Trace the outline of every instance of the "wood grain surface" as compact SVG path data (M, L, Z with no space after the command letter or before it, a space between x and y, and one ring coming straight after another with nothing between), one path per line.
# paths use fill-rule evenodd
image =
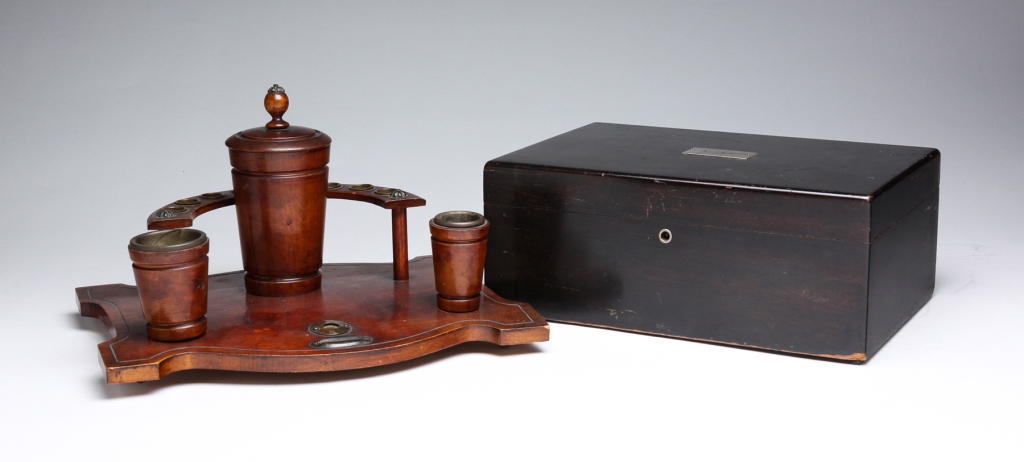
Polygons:
M148 340L136 287L118 284L76 288L81 315L101 319L110 329L112 339L99 345L100 358L109 384L155 380L173 372L190 369L208 369L267 372L309 372L354 369L390 364L422 356L465 342L480 341L504 346L546 341L549 335L548 323L528 304L509 301L484 288L480 310L468 313L449 313L436 308L432 258L418 257L410 262L410 278L406 281L394 281L391 264L329 264L324 266L322 289L305 295L288 297L261 297L245 293L242 271L210 276L207 335L190 341L171 343ZM341 321L352 326L351 336L371 338L370 343L341 349L322 349L311 347L311 343L327 338L310 332L308 327L317 321Z

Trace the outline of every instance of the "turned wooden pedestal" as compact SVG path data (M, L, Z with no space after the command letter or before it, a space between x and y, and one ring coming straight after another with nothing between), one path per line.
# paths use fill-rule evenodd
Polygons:
M263 297L246 294L242 271L209 276L208 333L196 339L182 342L159 342L148 339L136 287L120 284L76 288L82 316L99 318L109 327L113 339L99 344L100 357L108 383L125 383L155 380L180 370L201 369L267 372L310 372L355 369L390 364L419 357L465 342L480 341L503 345L517 345L548 340L549 326L529 304L507 301L484 287L480 309L469 313L450 313L437 309L432 258L426 255L409 261L409 280L394 280L392 264L328 264L323 267L322 289L308 294L288 297ZM351 331L335 336L316 335L309 328L322 326L325 321L351 325ZM332 340L340 347L330 349Z

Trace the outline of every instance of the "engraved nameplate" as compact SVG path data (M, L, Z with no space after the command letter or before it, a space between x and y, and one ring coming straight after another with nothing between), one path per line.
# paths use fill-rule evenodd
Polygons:
M735 159L745 160L756 155L756 152L750 152L727 150L694 147L683 152L682 154Z

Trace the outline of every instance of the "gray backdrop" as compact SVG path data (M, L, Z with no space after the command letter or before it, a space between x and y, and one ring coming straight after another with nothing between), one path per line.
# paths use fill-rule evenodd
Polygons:
M782 455L808 460L926 454L1008 459L1021 456L1022 368L1022 199L1024 96L1024 2L596 2L3 2L0 6L0 208L0 315L0 451L24 460L64 453L87 459L129 454L156 460L200 453L210 457L259 459L329 448L348 457L548 458L694 456L701 459ZM95 346L108 337L98 321L77 319L74 287L133 281L125 246L155 208L181 197L231 187L225 137L266 122L261 98L273 82L285 86L292 102L286 120L325 131L333 138L331 179L401 187L428 198L428 206L409 211L411 255L429 254L427 218L449 209L482 210L482 166L487 160L594 121L937 147L943 154L936 297L867 365L854 366L556 324L546 345L506 349L467 345L429 358L377 370L303 375L184 372L150 384L104 385ZM388 214L364 204L330 204L325 261L388 261ZM211 272L240 270L234 214L225 210L203 216L196 225L212 237Z

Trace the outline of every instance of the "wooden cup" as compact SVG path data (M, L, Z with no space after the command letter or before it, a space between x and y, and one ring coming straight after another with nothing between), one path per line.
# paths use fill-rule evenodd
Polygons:
M480 213L460 211L453 211L440 213L430 221L431 241L438 308L444 311L462 313L478 310L480 303L480 294L483 283L483 272L486 253L487 235L490 224Z
M160 341L182 341L202 336L206 331L208 261L209 239L204 232L194 229L172 229L141 234L132 238L128 246L144 316L147 321L147 334L150 339Z

